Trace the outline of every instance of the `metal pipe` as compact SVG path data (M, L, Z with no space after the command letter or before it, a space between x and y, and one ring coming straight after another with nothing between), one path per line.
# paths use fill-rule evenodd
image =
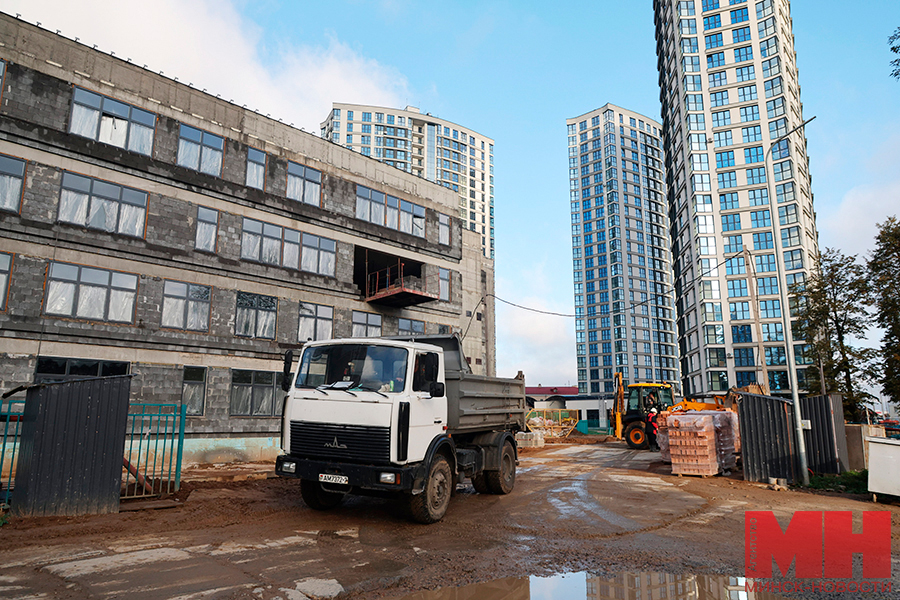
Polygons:
M774 220L777 216L777 208L774 202L774 189L772 185L773 173L769 166L772 151L774 147L797 131L802 129L810 122L817 117L813 116L799 125L770 143L764 158L764 165L766 169L766 182L772 227L777 271L780 286L779 295L782 302L782 318L786 347L787 370L791 392L797 440L797 448L801 474L801 479L804 485L809 485L808 465L802 424L802 417L799 399L798 388L789 302L784 274L783 251L781 245L780 228L775 227Z

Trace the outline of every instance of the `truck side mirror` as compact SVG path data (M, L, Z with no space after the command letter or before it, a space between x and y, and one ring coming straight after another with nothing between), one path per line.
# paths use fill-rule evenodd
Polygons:
M284 355L283 374L282 383L281 387L284 392L290 392L292 382L291 379L291 373L293 358L293 350L287 350Z
M445 384L442 382L432 382L430 388L429 392L431 396L437 398L445 396Z

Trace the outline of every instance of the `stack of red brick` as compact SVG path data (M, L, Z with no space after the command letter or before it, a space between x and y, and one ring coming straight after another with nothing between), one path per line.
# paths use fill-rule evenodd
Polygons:
M691 411L683 413L675 413L668 415L666 422L667 427L668 449L671 459L673 474L696 475L713 475L735 468L735 429L736 420L726 411Z

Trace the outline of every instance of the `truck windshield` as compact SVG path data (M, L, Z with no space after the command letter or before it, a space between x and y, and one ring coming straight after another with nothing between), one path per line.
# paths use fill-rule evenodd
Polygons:
M408 353L406 349L377 345L347 344L336 344L323 346L309 347L303 352L295 387L314 387L331 386L352 390L362 390L397 393L404 390L407 367Z

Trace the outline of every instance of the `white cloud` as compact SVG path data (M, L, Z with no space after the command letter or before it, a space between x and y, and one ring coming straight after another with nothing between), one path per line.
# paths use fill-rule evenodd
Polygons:
M888 182L858 185L847 192L836 209L827 216L819 218L818 225L820 232L820 247L836 247L846 254L861 254L860 259L865 259L868 251L874 248L874 239L877 234L877 225L890 216L900 215L900 178Z
M524 372L527 386L546 385L577 385L575 357L574 318L548 315L518 308L496 301L497 325L497 373L502 376L513 376L520 370ZM565 305L555 301L549 292L548 279L545 273L545 262L528 265L528 273L520 273L514 280L498 279L496 286L498 296L522 306L550 312L572 314L572 308L567 299Z
M234 101L238 104L315 132L330 110L332 102L361 102L394 107L409 95L407 79L395 69L364 56L331 34L327 46L300 44L287 40L269 40L275 49L270 60L263 60L262 31L240 15L232 1L224 0L159 0L149 3L132 0L6 0L3 10L53 31L60 30L62 34L116 55L153 70Z

